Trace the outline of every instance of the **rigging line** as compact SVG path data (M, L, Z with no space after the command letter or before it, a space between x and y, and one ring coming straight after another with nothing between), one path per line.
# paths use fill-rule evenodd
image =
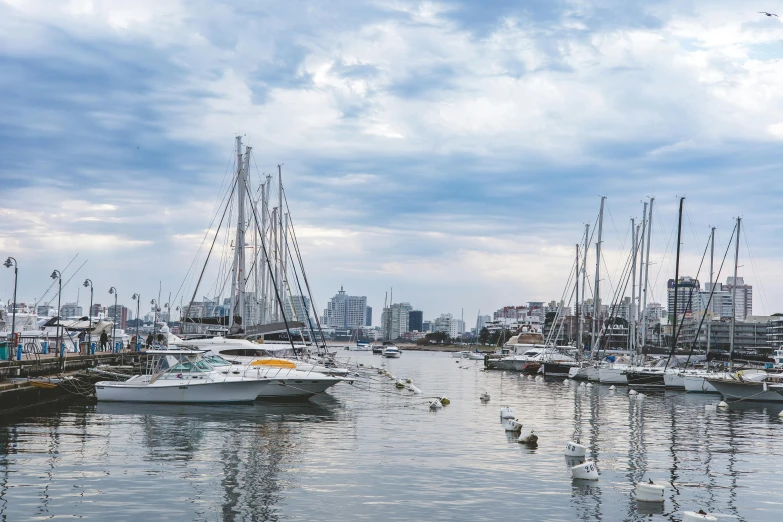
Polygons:
M35 302L38 303L42 302L45 297L51 289L56 283L58 279L54 279L53 281L41 297ZM63 272L67 270L74 260L78 257L79 253L77 253L69 262L64 269L60 270L61 277ZM48 306L54 298L45 304Z
M699 325L691 345L688 357L685 364L686 367L693 353L694 348L697 342L705 319L709 310L716 285L713 284L706 306L706 310L703 314ZM732 244L733 237L736 232L736 223L734 228L719 268L717 277L719 278L723 268L726 259Z
M612 222L613 227L617 236L618 240L620 240L619 230L618 229L613 219L613 217L609 206L608 203L605 206L608 213L609 213L610 219Z
M694 244L697 244L698 242L696 235L691 218L688 208L687 202L684 206L686 215L687 218L691 229L694 241Z
M625 235L622 241L622 244L620 248L620 255L617 259L613 274L616 274L620 264L620 260L622 259L622 254L624 251L625 245L628 240L629 235L633 235L633 231L631 229L630 224Z
M569 275L556 311L553 320L553 326L557 323L561 314L565 297L568 290L571 286L571 280L575 275L576 258L571 264L571 266L569 269ZM551 335L555 328L551 328L549 333L545 342L548 345L551 341Z
M293 242L297 255L301 269L303 278L310 297L316 323L322 339L324 349L326 349L326 341L317 311L316 305L309 283L304 267L303 259L301 253L291 215L290 208L287 201L287 196L285 191L283 191L283 197L289 216L289 221L291 228Z
M218 192L218 197L216 198L212 213L213 216L208 226L201 243L175 295L173 300L175 303L185 285L202 249L204 245L221 206L228 195L227 193L221 197L220 196L223 192L224 185L227 178L228 169L233 166L235 149L232 145L232 154L226 167L226 171L224 173L224 177Z
M214 237L213 241L202 268L198 281L194 290L193 295L188 305L185 315L185 319L186 321L189 317L190 310L195 299L205 271L216 240L224 219L229 207L229 203L233 200L233 186L231 192L232 196L227 203Z
M280 293L278 289L278 285L273 273L271 263L267 254L266 245L262 240L261 246L264 253L264 256L267 262L267 268L270 273L270 277L280 309L281 315L285 324L286 330L293 353L297 356L297 352L293 342L293 338L285 312L283 304L281 300ZM253 215L257 231L261 236L261 228L256 207L251 200L250 204Z
M688 301L682 313L682 319L676 332L673 332L674 336L671 350L667 359L667 363L663 368L667 368L672 357L676 349L677 342L685 322L685 317L689 308L691 308L691 313L693 313L692 306L694 287L692 286L689 293ZM708 237L699 267L696 274L696 280L698 280L699 275L704 263L708 251L710 246L710 237ZM676 280L674 284L679 284Z
M659 278L667 256L671 250L671 244L676 226L676 221L670 232L670 233L663 256L656 272L652 288L650 291L651 302L655 302L655 288L657 287ZM663 222L658 211L658 207L655 208L656 222L659 228L663 227Z
M755 257L750 247L750 244L748 240L747 222L744 227L744 233L742 233L744 239L751 263L751 267L753 271L754 277L758 285L761 292L762 303L764 307L767 314L771 313L771 308L769 308L765 290L761 281L757 274Z
M293 249L287 248L289 256L291 261L291 265L300 295L302 307L305 313L307 326L310 333L310 340L312 344L316 342L315 332L313 330L309 312L309 307L304 305L304 292L303 292L296 267L295 261L293 257ZM290 209L289 212L289 226L291 222L290 215ZM293 297L291 297L292 303L294 302ZM295 309L295 305L291 307ZM290 228L293 229L292 225Z

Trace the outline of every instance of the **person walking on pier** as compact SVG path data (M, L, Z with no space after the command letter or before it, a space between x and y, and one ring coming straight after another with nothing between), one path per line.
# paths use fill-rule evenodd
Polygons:
M100 343L101 351L106 351L108 343L108 336L106 332L107 331L103 331L100 336Z

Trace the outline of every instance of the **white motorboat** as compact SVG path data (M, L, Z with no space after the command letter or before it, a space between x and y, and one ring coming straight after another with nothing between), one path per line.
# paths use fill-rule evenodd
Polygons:
M199 352L176 350L148 352L154 371L144 375L136 375L125 381L102 381L95 384L96 397L100 401L129 402L185 403L223 403L252 402L270 382L268 380L231 374L225 374L215 370Z
M388 358L400 358L402 352L396 346L392 345L388 345L384 348L383 357Z
M484 360L485 356L485 354L478 352L469 352L468 355L468 359L471 360Z

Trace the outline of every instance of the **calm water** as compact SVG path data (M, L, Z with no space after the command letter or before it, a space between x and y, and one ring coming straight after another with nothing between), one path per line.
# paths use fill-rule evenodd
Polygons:
M648 478L669 484L663 509L652 509L652 520L680 520L680 511L704 509L727 520L780 521L783 510L783 437L783 423L776 417L782 407L769 404L734 406L727 412L706 412L704 405L717 403L717 398L674 392L652 394L644 401L630 400L623 387L613 393L601 385L583 392L560 381L544 383L524 379L515 373L480 372L481 362L456 361L448 354L406 352L401 359L385 361L396 377L411 377L426 395L446 394L453 403L438 412L429 412L425 399L395 389L392 382L372 373L372 385L338 385L327 394L301 404L258 404L245 406L75 405L57 414L28 418L0 428L0 521L59 519L114 520L394 520L643 520L651 516L632 499L633 484ZM590 447L602 477L591 485L573 484L561 450L576 432ZM520 420L540 436L538 448L530 449L508 439L498 420L501 405L513 406ZM380 356L343 352L353 360L380 365ZM477 398L484 389L491 394L491 402L483 405Z

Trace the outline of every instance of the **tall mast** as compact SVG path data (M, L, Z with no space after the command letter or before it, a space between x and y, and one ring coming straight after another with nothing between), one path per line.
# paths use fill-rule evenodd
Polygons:
M289 218L289 214L287 211L284 216L284 224L282 236L283 247L282 272L282 285L284 293L288 291L287 295L291 295L289 284L287 277L287 272L289 251L288 240ZM292 301L292 307L294 306Z
M579 247L581 246L577 243L575 246L576 255L575 262L575 291L576 297L575 302L578 306L579 300L579 286L580 264ZM578 320L577 337L577 341L574 346L578 349L581 341L581 330L582 326L581 319ZM581 359L579 351L577 351L577 357Z
M672 354L676 348L677 320L678 297L679 277L679 267L681 240L682 216L684 197L682 197L679 204L678 225L677 239L676 258L674 289L673 317L672 326Z
M390 308L387 305L388 296L388 292L385 293L384 304L384 310L386 311L387 315L386 323L389 323L389 316L391 312ZM385 339L385 340L389 340L386 338L386 334L387 330L386 325L383 325L383 329L382 332ZM389 328L390 330L390 325L389 324ZM389 332L389 337L390 335L390 331Z
M736 312L736 298L737 276L740 234L741 218L737 216L737 231L735 251L734 276L732 287L732 315L730 327L730 339L729 366L730 372L733 372L734 367L733 362L734 336L735 332Z
M237 246L239 255L238 258L238 292L239 316L241 320L241 327L244 331L247 328L245 299L246 295L246 264L245 260L246 252L246 230L245 207L245 200L247 197L247 181L249 168L250 154L253 147L246 146L243 165L240 175L238 207L238 222L237 233L238 237Z
M645 256L644 248L647 219L647 213L648 203L645 201L643 211L643 216L641 224L641 235L637 234L637 238L639 261L639 276L636 319L637 317L637 324L641 317L641 313L644 273L644 269L643 271Z
M631 226L632 248L631 254L632 258L632 271L631 275L632 283L632 288L631 297L629 305L629 340L628 347L629 351L633 350L635 353L636 343L635 335L636 331L635 326L635 308L636 286L636 272L637 250L638 227L635 224L635 219L631 217Z
M279 285L279 254L278 250L279 246L278 237L278 222L277 217L279 208L275 207L272 210L272 217L270 226L271 228L270 232L272 244L275 246L272 254L274 263L274 279L277 285ZM279 321L279 306L275 305L271 307L271 316L273 321ZM278 297L274 297L269 301L274 302Z
M265 248L260 248L259 273L261 277L260 292L261 297L259 305L260 307L260 320L261 324L266 324L266 296L267 292L266 283L266 263ZM262 244L266 244L265 236L267 227L267 209L266 194L268 190L268 183L262 183L261 188L261 227L260 240Z
M244 187L242 174L243 168L242 137L237 135L236 140L237 168L236 181L237 192L238 214L234 256L232 268L232 277L229 314L228 323L229 328L234 326L235 309L237 305L237 296L238 282L241 276L240 259L240 254L244 249L240 242L244 243Z
M713 290L714 282L714 249L715 227L711 227L711 240L710 275L710 290L714 295L714 288ZM712 316L709 310L704 312L708 314L707 331L707 338L706 353L709 354L711 342L711 328Z
M643 349L646 341L647 321L646 319L647 315L646 304L647 306L647 293L649 278L649 266L651 234L652 228L654 198L650 198L649 207L649 212L647 228L647 241L644 270L643 306L642 317L642 347Z
M283 289L277 299L282 299L285 290L281 282L284 280L284 260L283 256L284 250L284 228L283 205L283 198L282 175L281 164L278 164L278 212L277 216L278 220L278 240L279 244L278 249L278 285ZM284 303L280 301L278 309L282 309Z
M591 346L591 358L597 357L597 338L596 331L598 323L598 317L600 293L599 289L600 281L600 264L601 254L602 232L604 204L606 197L602 195L600 205L598 231L596 245L596 262L594 300Z
M589 244L589 231L590 225L585 223L585 230L582 269L582 298L580 303L579 332L579 356L582 357L584 349L583 336L585 312L584 311L586 284L586 277L587 255Z

